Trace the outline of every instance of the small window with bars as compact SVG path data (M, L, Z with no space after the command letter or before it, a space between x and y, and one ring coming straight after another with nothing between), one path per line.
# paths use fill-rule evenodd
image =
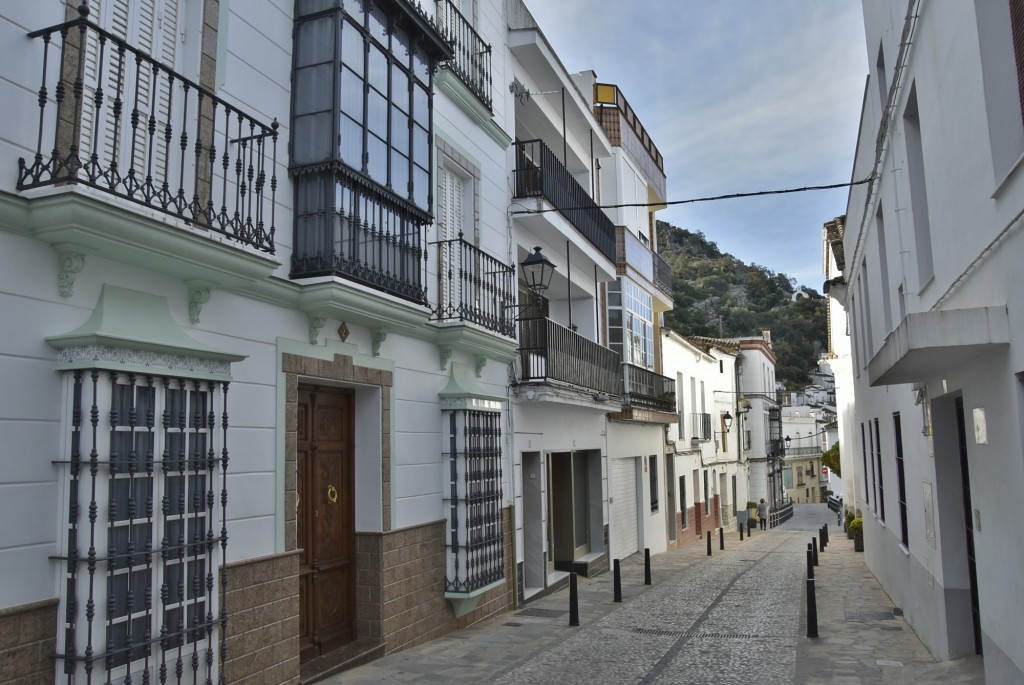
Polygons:
M66 549L62 559L65 574L58 653L68 683L92 679L110 683L217 682L222 665L224 616L220 613L218 569L223 565L227 538L225 526L226 406L219 420L214 407L225 398L226 383L90 370L74 372L68 383L71 389L70 454L60 464L65 468L68 496Z

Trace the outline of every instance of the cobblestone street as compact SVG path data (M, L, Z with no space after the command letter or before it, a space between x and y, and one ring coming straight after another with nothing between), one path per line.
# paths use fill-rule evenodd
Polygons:
M707 557L704 543L652 557L652 586L643 586L643 555L635 555L622 562L623 603L614 604L611 573L579 581L580 627L569 627L567 589L468 629L332 677L322 682L365 685L376 683L616 684L621 683L670 684L694 683L780 685L788 683L859 685L896 682L984 684L980 657L937 663L902 618L893 614L892 604L843 534L835 530L835 516L823 505L796 505L794 519L771 531L757 531L741 544L735 531L728 533L724 552L714 536L713 557ZM805 586L807 545L823 523L830 523L831 543L820 554L816 572L819 639L806 638Z

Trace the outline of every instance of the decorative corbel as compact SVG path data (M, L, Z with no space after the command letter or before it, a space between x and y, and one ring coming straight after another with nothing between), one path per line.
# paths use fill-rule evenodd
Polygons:
M70 298L73 294L73 287L77 274L83 269L85 262L85 255L71 247L65 247L58 250L59 263L58 286L61 296Z
M376 357L380 356L380 347L387 337L387 332L382 329L379 328L372 330L372 336L371 340L372 348L372 356Z
M318 344L318 337L320 329L326 324L326 318L321 316L309 315L309 342L314 345Z
M189 313L189 318L192 324L198 324L203 306L209 301L211 292L211 287L209 283L202 281L193 281L186 281L186 285L188 289L189 301L188 309Z
M475 358L475 378L481 378L483 370L488 360L486 356L481 355L477 355Z
M447 345L440 345L438 346L440 358L440 371L446 371L448 363L452 356L453 350L451 346Z

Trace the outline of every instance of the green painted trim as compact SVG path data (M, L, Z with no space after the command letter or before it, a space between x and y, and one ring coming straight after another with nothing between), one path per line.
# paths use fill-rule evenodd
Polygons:
M502 149L508 149L512 143L512 139L493 119L491 113L462 82L459 78L448 69L441 69L435 74L434 81L435 86L452 100L454 104L468 116Z
M205 281L222 288L242 288L270 277L279 266L278 261L217 233L188 226L184 222L158 217L158 213L144 208L134 211L109 201L110 196L78 186L34 190L29 198L0 191L0 229L30 236L56 247L71 245L85 257L97 256L184 280Z
M231 381L230 364L244 360L247 356L222 351L199 342L187 334L173 319L166 298L105 284L93 313L86 322L76 329L65 334L47 337L45 341L59 350L56 365L57 370L101 368L139 374L152 374L159 370L175 375L226 381Z

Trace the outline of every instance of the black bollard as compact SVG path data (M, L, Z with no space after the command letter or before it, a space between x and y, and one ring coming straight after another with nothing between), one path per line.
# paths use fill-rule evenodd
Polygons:
M807 578L807 637L811 637L818 638L818 633L815 590L815 582L813 578Z
M828 524L826 523L822 526L824 541L826 545L829 543L829 537Z
M645 548L644 561L645 565L644 580L644 585L651 585L652 583L651 575L650 552L649 548Z
M744 527L742 524L739 527L740 539L741 543L744 539Z
M720 550L724 550L725 548L724 527L719 529L719 546Z
M622 602L621 578L620 571L620 559L614 559L613 586L613 602Z
M813 555L811 543L808 543L807 548L806 554L807 568L807 578L814 579L814 570Z
M817 538L812 537L812 541L813 557L814 566L819 566L818 549Z
M710 531L707 531L707 556L712 556L712 535Z
M747 523L747 534L748 536L752 536L752 532L754 528L754 525L753 520L748 518Z
M823 553L825 550L826 544L823 533L820 527L818 531L819 547L819 551Z
M579 613L578 598L577 573L570 573L570 591L569 598L570 602L569 617L569 626L579 626Z

